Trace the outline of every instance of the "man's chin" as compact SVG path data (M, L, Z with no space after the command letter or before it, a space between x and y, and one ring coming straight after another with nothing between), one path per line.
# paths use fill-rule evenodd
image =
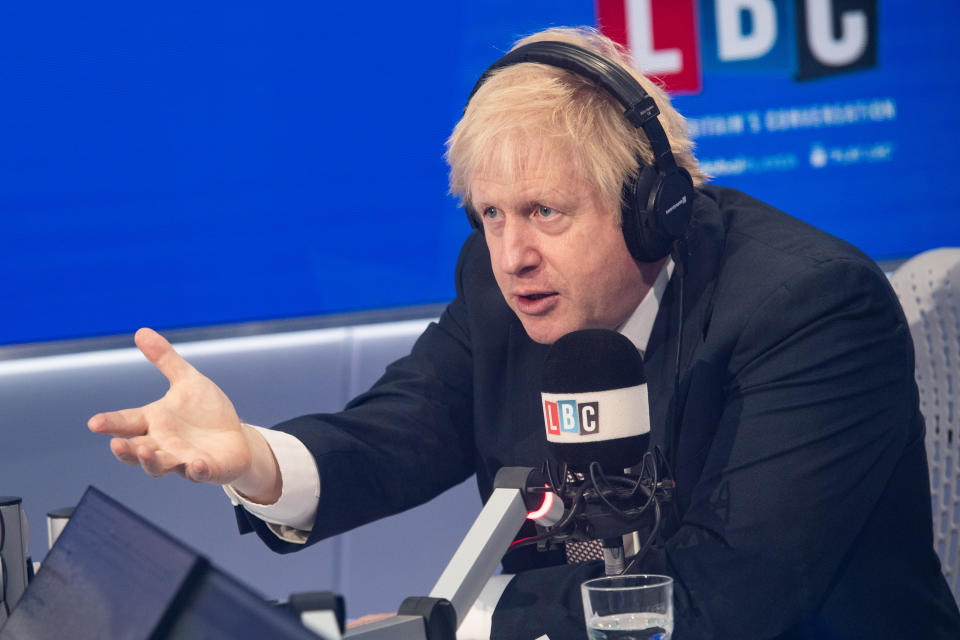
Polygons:
M524 320L521 316L521 322L528 336L535 342L542 344L552 344L561 337L577 329L577 327L569 327L551 322L547 322L542 319L530 319Z

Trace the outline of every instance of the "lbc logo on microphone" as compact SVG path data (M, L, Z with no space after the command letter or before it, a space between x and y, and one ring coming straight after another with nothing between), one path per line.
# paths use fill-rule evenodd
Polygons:
M544 413L547 432L552 435L571 434L587 435L599 433L599 402L584 402L580 403L572 400L560 400L556 402L544 401Z

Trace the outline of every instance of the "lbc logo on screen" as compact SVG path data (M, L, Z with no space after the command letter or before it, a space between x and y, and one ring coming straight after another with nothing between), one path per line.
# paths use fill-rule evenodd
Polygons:
M544 401L544 411L546 428L548 433L553 435L572 434L586 435L599 433L599 402L583 402L579 403L575 400Z
M598 25L605 34L631 49L637 69L661 81L670 92L695 93L702 89L702 73L782 73L803 81L848 71L875 67L877 58L877 0L699 0L596 0Z

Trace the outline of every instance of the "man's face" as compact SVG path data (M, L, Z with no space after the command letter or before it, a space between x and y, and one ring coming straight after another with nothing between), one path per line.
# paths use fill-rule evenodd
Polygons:
M599 192L564 165L534 161L514 177L486 174L476 175L471 184L472 204L481 218L496 280L505 299L520 319L528 335L537 342L547 344L572 331L588 328L617 329L643 299L661 264L639 264L630 256L613 212L603 204Z

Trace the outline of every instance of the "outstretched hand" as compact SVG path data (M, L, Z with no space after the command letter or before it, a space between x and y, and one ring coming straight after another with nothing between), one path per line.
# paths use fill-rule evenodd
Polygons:
M163 397L145 406L94 415L87 423L91 431L114 436L109 445L113 453L123 463L141 466L146 473L155 477L176 473L195 482L226 484L250 477L255 456L266 454L270 470L275 464L272 454L262 437L251 428L241 423L231 401L216 384L201 374L175 351L168 341L153 330L143 328L136 333L134 341L145 357L160 370L170 383L169 389ZM253 493L268 489L262 486L253 488Z

